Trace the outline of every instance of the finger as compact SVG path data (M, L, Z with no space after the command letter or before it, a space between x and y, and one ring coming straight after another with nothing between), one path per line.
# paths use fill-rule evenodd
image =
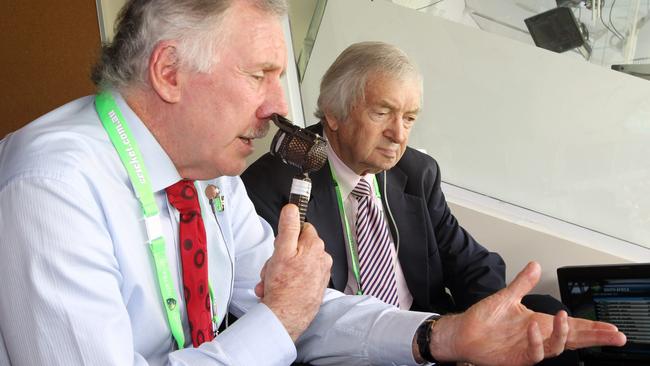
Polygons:
M549 344L547 352L546 357L551 356L556 356L564 351L569 331L568 316L565 311L560 311L555 316L553 320L553 330L551 336L549 340Z
M615 325L608 323L588 320L584 319L569 317L568 321L570 329L566 347L572 349L600 345L623 346L626 342L626 337Z
M572 330L573 329L588 330L586 329L594 330L603 330L616 331L619 329L613 324L609 323L578 318L569 317L569 324Z
M276 253L281 256L291 256L295 255L297 246L298 238L300 234L300 224L298 207L292 204L286 204L283 208L280 214L278 225L278 233L275 240L275 250L274 254Z
M264 296L264 282L262 281L260 281L255 287L254 291L256 296L260 298L261 300Z
M324 250L324 244L318 235L316 230L313 225L309 224L310 223L305 223L302 228L299 236L298 245L311 249Z
M530 363L537 363L544 359L544 354L543 339L538 323L534 321L529 324L527 331L528 339L528 348L527 353Z
M263 282L266 274L266 270L268 263L268 259L264 264L260 272L260 276L261 282Z
M578 330L574 331L573 328L569 333L566 348L573 349L597 346L623 346L626 342L626 336L622 332L616 331L596 329L597 330Z
M268 265L268 259L264 264L260 272L260 282L256 285L254 290L256 295L260 298L264 298L264 281L266 273L267 263Z
M520 302L523 297L537 284L541 275L541 268L539 264L535 262L529 262L526 266L506 288L506 293L510 298Z
M324 265L326 269L328 274L329 274L333 263L333 260L330 254L324 251L323 256Z
M331 267L333 262L332 258L328 253L324 252L323 251L322 259L321 264L322 262L323 283L324 283L326 287L330 280L331 272Z

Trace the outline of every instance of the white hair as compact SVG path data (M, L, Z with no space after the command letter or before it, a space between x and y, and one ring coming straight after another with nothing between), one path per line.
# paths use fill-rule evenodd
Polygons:
M119 89L145 82L149 57L158 43L165 40L174 40L178 42L178 52L179 62L197 72L208 72L214 63L220 39L224 32L220 30L225 15L234 1L248 1L261 10L276 16L286 15L287 9L286 0L129 0L121 10L117 20L113 42L104 45L99 59L92 72L91 79L100 88L113 87Z
M345 121L351 109L361 98L365 97L365 87L369 77L374 74L381 74L398 79L411 78L420 83L420 94L422 94L422 78L416 66L402 50L390 44L382 42L360 42L352 45L345 49L328 69L322 79L320 87L320 93L317 103L317 110L314 115L321 120L325 120L325 113L327 112L340 121Z

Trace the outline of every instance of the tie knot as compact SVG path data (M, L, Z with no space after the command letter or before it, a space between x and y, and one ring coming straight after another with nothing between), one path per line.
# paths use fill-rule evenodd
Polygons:
M170 203L178 210L182 212L185 212L189 210L200 212L200 210L197 196L197 192L194 186L194 182L189 180L181 180L165 189Z
M357 198L361 198L370 196L372 192L371 193L371 188L369 183L364 179L362 178L352 191L351 194Z

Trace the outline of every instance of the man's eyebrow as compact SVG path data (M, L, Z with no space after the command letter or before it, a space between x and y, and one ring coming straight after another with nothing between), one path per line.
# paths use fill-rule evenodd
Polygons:
M421 109L419 106L418 108L416 108L412 110L407 111L407 113L418 114L420 113Z
M265 72L278 70L282 70L281 74L280 75L281 77L285 75L286 73L286 68L285 68L280 65L272 63L263 63L258 66Z
M392 110L396 109L396 106L388 101L386 100L380 100L376 105L380 107L387 108L391 109ZM416 114L420 114L419 113L421 109L422 108L418 107L416 108L411 110L407 110L406 113Z
M396 108L394 104L389 102L389 101L383 99L376 103L377 106L385 108L394 109Z

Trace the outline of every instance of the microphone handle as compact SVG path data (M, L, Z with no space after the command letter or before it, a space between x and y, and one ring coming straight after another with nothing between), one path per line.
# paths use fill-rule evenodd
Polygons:
M312 183L310 179L305 175L299 175L293 178L289 199L289 203L295 204L299 208L301 229L304 224L306 215L307 208L311 192Z

